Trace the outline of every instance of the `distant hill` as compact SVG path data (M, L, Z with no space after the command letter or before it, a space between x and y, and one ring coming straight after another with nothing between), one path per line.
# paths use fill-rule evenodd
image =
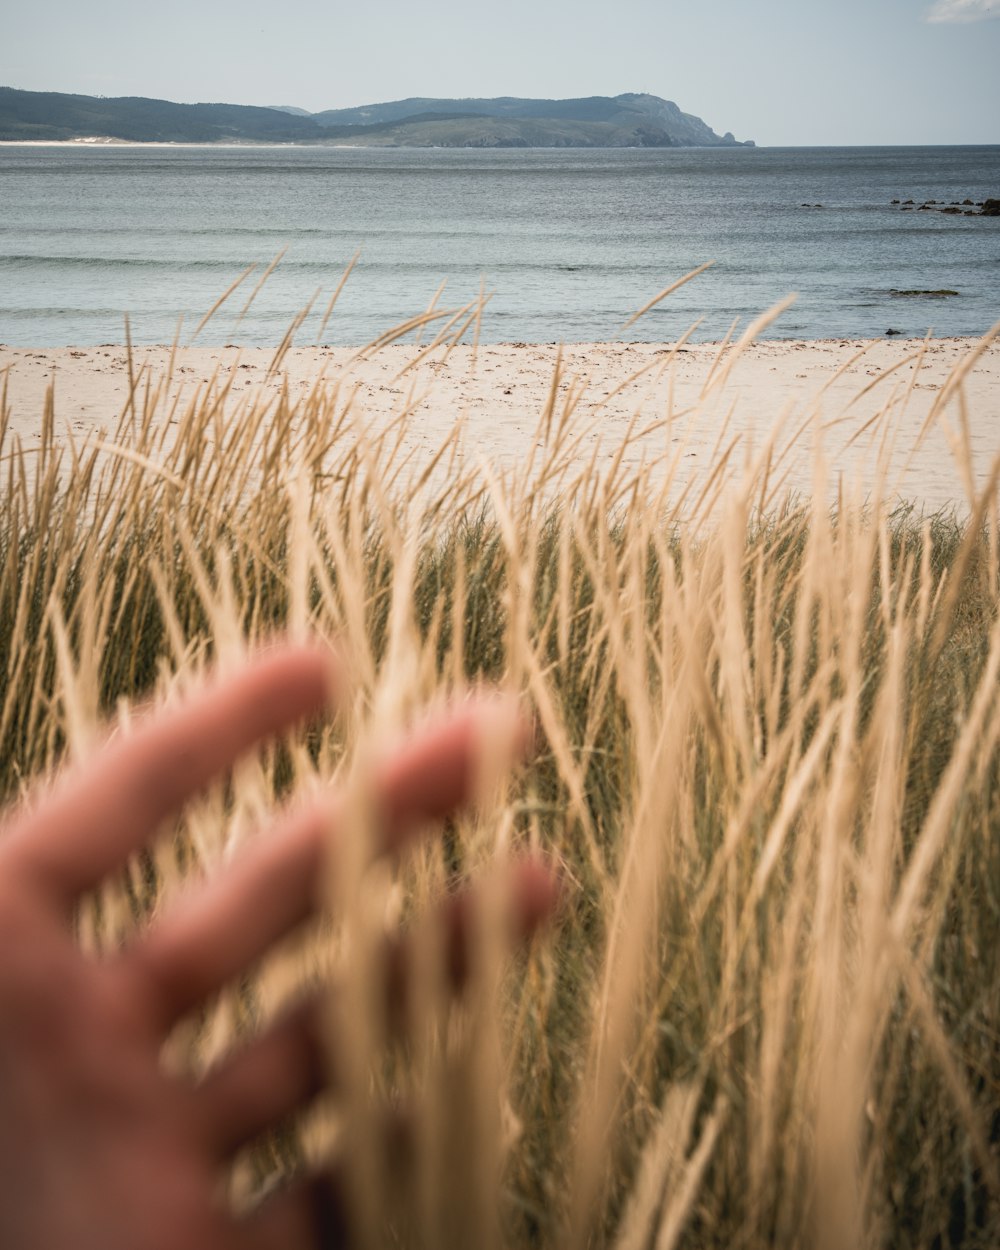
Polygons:
M675 103L647 94L626 93L615 97L589 97L559 100L527 99L509 97L456 99L415 98L349 109L331 110L312 115L324 127L369 127L380 127L381 143L393 139L405 145L424 130L427 115L455 118L454 146L486 145L557 146L728 146L738 144L731 132L719 137L700 117L682 112ZM492 144L480 143L489 136L497 141ZM482 125L484 118L492 119L492 125Z
M628 93L614 97L588 97L570 100L417 98L310 114L291 105L271 108L222 104L187 105L138 97L105 98L0 88L0 140L14 141L101 138L138 142L289 142L360 146L455 147L674 147L738 145L731 132L719 137L703 120L654 95Z
M110 138L136 142L217 142L236 141L291 142L315 140L323 135L311 117L301 118L275 109L223 104L186 105L139 97L110 98L42 92L27 92L0 86L0 140L63 140L88 137Z

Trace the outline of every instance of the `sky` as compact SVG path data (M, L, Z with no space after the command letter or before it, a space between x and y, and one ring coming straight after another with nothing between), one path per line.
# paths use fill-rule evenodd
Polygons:
M506 95L555 98L641 91L671 99L718 130L768 146L801 145L1000 143L1000 0L508 0L490 6L474 0L282 0L172 0L168 5L122 0L37 0L6 6L0 43L0 86L95 95L138 95L187 102L294 105L311 111L422 96L457 97Z

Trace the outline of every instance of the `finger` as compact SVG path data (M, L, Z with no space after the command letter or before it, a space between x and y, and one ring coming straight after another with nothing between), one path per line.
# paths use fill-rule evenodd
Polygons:
M204 1078L196 1092L207 1145L221 1161L311 1101L322 1090L327 1073L323 1039L322 1004L314 997L302 1003L260 1037L224 1061Z
M106 747L87 767L66 777L52 796L14 828L5 847L8 869L34 879L61 906L70 906L79 893L94 886L122 862L128 853L151 838L160 822L252 746L320 710L328 703L334 683L334 664L329 650L284 648L264 655L231 679L217 680L183 707L160 713L138 731Z
M328 801L291 816L278 834L258 841L220 877L183 904L129 956L138 975L154 986L164 1031L272 947L320 906L325 849L336 848L339 820L335 804ZM419 730L377 772L374 794L378 808L379 850L396 849L420 827L448 815L470 798L477 776L484 722L496 726L496 700L468 702L445 718ZM518 721L510 715L507 751L508 757L526 741Z
M510 947L529 941L539 927L547 921L555 910L559 894L558 878L550 865L538 857L523 857L509 865L502 886L501 939ZM435 915L420 923L439 928L443 936L441 950L447 987L456 997L462 994L473 972L477 945L482 935L480 917L484 904L482 888L473 888L451 896ZM387 943L384 961L386 971L385 1004L386 1022L391 1033L404 1033L411 1019L414 993L420 991L415 974L415 943L411 934L397 935Z
M199 1086L198 1095L206 1136L212 1149L224 1158L307 1103L328 1083L336 1087L336 1074L330 1071L332 1058L324 1044L323 1001L316 995L301 1003L257 1039L221 1063ZM552 911L558 891L553 872L538 859L518 862L511 873L506 910L507 932L503 936L512 943L525 942ZM470 949L476 937L476 914L480 904L479 892L470 890L448 899L429 922L443 929L446 982L453 994L460 995L467 982L471 966ZM386 972L383 988L386 1026L391 1034L401 1034L407 1023L412 987L413 945L409 935L398 935L388 942L381 962ZM334 1016L338 1015L336 988L326 992L334 997Z
M378 1180L375 1185L380 1205L367 1211L371 1237L362 1239L354 1235L367 1222L361 1216L360 1195L355 1160L344 1150L320 1174L298 1182L266 1198L245 1222L246 1233L239 1250L289 1250L290 1246L333 1250L361 1244L416 1244L407 1234L415 1207L416 1150L415 1125L411 1110L402 1106L385 1111L376 1130Z
M301 1247L305 1250L346 1250L350 1243L345 1201L339 1176L331 1173L298 1183L267 1198L245 1222L239 1244L240 1250L287 1250L291 1247Z

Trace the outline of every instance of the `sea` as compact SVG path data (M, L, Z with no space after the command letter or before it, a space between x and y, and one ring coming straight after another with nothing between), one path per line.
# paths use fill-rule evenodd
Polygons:
M964 202L1000 198L1000 147L431 150L277 146L71 145L0 145L0 344L43 347L124 342L126 322L133 342L277 345L302 312L295 342L362 345L428 308L457 309L487 295L480 319L467 330L486 342L672 341L692 328L696 340L717 340L743 329L791 293L796 301L763 331L764 337L808 339L982 334L1000 319L1000 219L966 215ZM630 317L664 289L706 261L713 265L624 328ZM252 271L199 331L199 322L241 274ZM329 301L353 257L357 262L324 326ZM946 215L937 209L955 201L964 211Z

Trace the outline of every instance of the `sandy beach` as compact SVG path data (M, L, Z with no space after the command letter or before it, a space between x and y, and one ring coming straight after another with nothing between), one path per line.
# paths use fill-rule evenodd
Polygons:
M592 456L612 458L630 429L645 432L628 443L626 465L671 454L679 483L699 478L732 445L730 464L746 463L773 433L783 487L808 494L813 484L813 451L819 439L830 471L830 486L870 495L883 465L886 497L910 500L924 510L966 505L970 487L982 487L1000 447L1000 344L968 339L763 341L739 351L732 345L597 344L440 346L424 356L412 345L393 344L361 355L353 348L305 347L290 348L276 367L272 349L184 347L133 348L132 369L138 398L159 387L158 413L167 422L195 398L228 389L226 405L268 402L286 388L292 404L304 402L317 385L337 387L337 399L366 430L379 430L405 409L412 413L403 442L416 463L436 450L460 420L464 458L483 458L499 469L516 466L541 438L538 424L559 366L556 413L565 413L581 466ZM53 387L56 433L77 441L112 431L131 391L126 348L107 346L32 350L0 347L0 380L6 389L8 429L27 449L39 438L48 390ZM964 423L968 455L956 454Z

